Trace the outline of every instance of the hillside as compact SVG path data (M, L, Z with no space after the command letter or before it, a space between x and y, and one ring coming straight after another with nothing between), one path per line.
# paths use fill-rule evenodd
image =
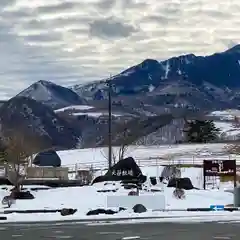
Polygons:
M66 121L53 112L53 110L41 103L29 98L23 97L16 97L3 104L0 108L0 115L1 131L2 135L15 134L20 134L27 138L40 143L43 143L46 148L52 147L61 148L74 148L78 142L78 138L82 135L80 129L74 128Z
M129 129L129 134L135 135L137 142L151 144L173 143L185 140L181 130L184 124L185 118L209 118L214 120L222 130L221 139L239 139L238 128L232 126L232 120L219 118L208 113L230 109L238 109L240 105L240 61L240 44L226 51L203 57L190 54L175 57L162 61L147 59L140 63L125 70L109 79L105 79L85 84L77 85L70 88L64 87L48 81L41 80L31 85L2 106L0 113L4 123L3 127L8 125L17 126L19 122L27 125L22 128L28 134L28 125L35 126L37 121L44 123L44 129L48 129L46 135L50 133L49 141L62 146L71 147L76 145L76 138L81 138L82 147L92 147L106 145L108 140L108 101L109 81L111 81L113 130L115 135L114 145L124 140L124 136L119 137L119 133L123 127ZM24 103L37 115L35 120L29 112L22 120L24 111L23 107ZM64 137L59 137L58 133L59 126L64 126ZM170 122L164 122L165 115L173 115ZM54 126L53 121L56 117L59 122L58 127ZM39 130L43 136L43 130ZM41 124L36 128L40 129Z

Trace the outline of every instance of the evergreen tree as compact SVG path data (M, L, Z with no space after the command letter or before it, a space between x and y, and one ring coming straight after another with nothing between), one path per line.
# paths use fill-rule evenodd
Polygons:
M217 139L219 135L220 131L220 129L216 127L213 121L211 120L194 120L192 121L188 121L184 131L185 131L186 135L186 140L187 142L198 143L204 143L211 142Z

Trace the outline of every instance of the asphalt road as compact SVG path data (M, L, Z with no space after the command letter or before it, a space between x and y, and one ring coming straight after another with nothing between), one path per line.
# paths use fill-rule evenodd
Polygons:
M19 240L42 240L47 239L51 240L58 239L89 240L131 240L135 239L156 240L218 240L240 240L240 223L211 223L152 223L130 224L100 225L90 225L74 223L68 223L59 225L55 223L40 224L0 224L0 238L4 240L16 239Z

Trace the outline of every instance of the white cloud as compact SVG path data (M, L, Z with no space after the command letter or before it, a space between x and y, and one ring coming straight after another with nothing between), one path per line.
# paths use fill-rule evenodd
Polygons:
M0 0L0 47L1 55L0 72L1 76L0 97L10 97L37 80L43 79L52 81L64 85L71 85L107 77L111 74L116 74L128 67L138 63L147 58L163 59L180 54L193 53L199 55L205 55L224 50L235 43L240 43L239 27L240 23L240 0L161 0L38 0Z

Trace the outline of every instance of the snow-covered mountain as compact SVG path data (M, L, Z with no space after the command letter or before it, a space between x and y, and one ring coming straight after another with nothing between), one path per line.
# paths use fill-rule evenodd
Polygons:
M85 102L80 96L70 89L61 86L51 82L43 80L41 80L33 84L26 89L19 93L17 96L27 97L35 100L51 107L55 109L57 108L64 107L75 104L75 105L80 104L84 104Z
M81 136L84 146L92 147L103 144L107 141L107 135L108 85L108 81L111 80L113 101L112 107L113 113L113 129L121 129L123 122L130 121L128 126L132 134L137 129L139 133L150 135L151 142L157 139L157 143L171 143L182 140L182 132L175 129L181 129L185 118L189 116L189 112L204 116L206 112L225 109L237 109L240 105L240 44L226 51L204 57L191 54L171 58L162 62L152 59L146 59L141 63L123 71L110 79L106 79L86 84L77 85L70 88L63 87L48 81L39 80L0 107L0 119L3 127L17 129L20 125L25 132L33 127L35 136L44 136L53 145L59 145L69 147L73 147ZM162 122L160 117L175 113L171 122ZM116 144L121 140L121 136L115 139ZM139 136L139 140L144 139Z
M152 102L157 99L157 105L167 105L164 100L168 99L169 104L173 105L179 105L184 107L196 104L200 107L211 104L213 108L239 107L240 103L239 91L240 87L240 45L238 45L224 52L211 55L206 57L189 54L171 58L167 60L159 62L153 59L146 59L141 63L130 68L109 79L103 80L98 82L97 81L84 85L76 85L71 88L82 97L88 100L99 100L107 98L108 82L110 79L113 87L113 95L116 97L130 97L134 98L141 96L144 102L148 101Z

